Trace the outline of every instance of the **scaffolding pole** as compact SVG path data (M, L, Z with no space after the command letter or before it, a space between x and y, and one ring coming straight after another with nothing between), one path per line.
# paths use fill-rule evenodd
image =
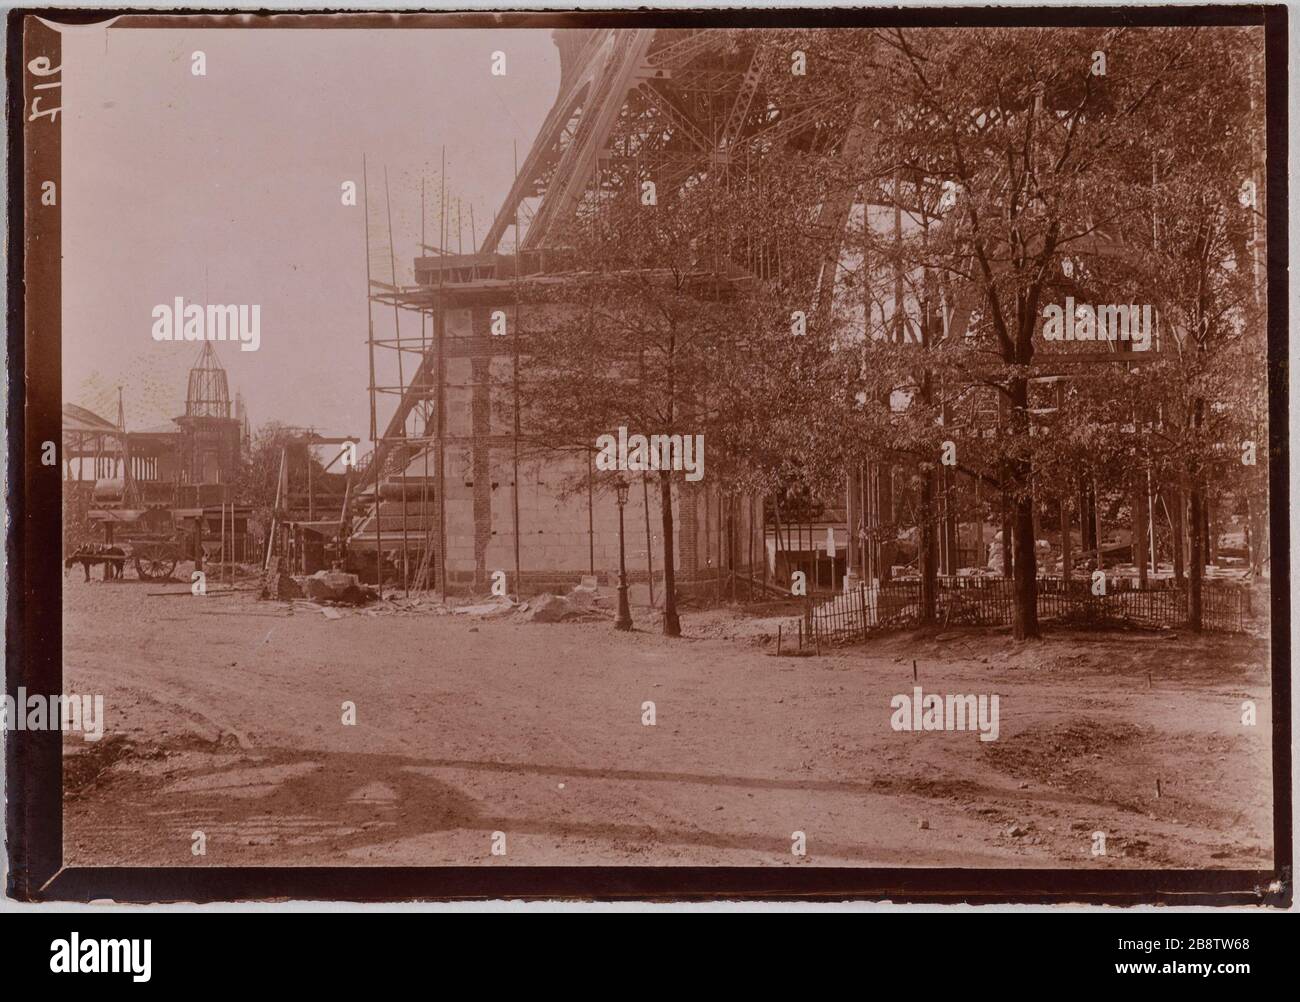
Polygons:
M402 448L403 463L399 477L402 513L402 569L404 594L409 598L409 552L408 511L405 474L409 459L406 448ZM404 398L406 392L401 343L400 320L400 310L395 298L393 303L398 374L399 400ZM394 285L397 285L397 275L391 213L391 201L387 167L384 171L386 208L389 240L390 264ZM380 482L375 481L379 500L378 517L382 523L382 490ZM402 440L406 439L406 422L404 418L402 426Z
M375 450L373 456L378 465L375 474L375 506L377 591L382 599L383 574L382 561L383 557L382 540L382 500L380 487L383 471L383 452L377 432L376 411L376 389L374 354L376 342L373 323L372 276L369 233L368 174L365 159L363 155L363 198L365 217L364 227L367 273L370 386L370 436Z
M437 577L440 583L442 600L446 602L448 580L446 530L445 431L445 396L446 382L445 359L445 309L443 297L443 270L440 266L438 274L437 312L435 320L435 331L437 339L437 363L439 384L437 398L438 475L437 489L439 528L439 559L442 573ZM445 245L446 237L445 184L446 163L445 144L441 151L440 186L440 246Z
M429 446L427 442L421 446L423 469L421 489L421 516L424 526L423 551L421 555L421 570L418 586L421 593L427 590L432 548L433 523L429 516L428 495L429 463ZM427 438L429 430L429 390L426 361L428 354L426 311L421 309L420 314L421 328L421 366L416 371L425 373L421 412L421 436ZM421 245L426 242L426 179L422 175L420 208L421 218Z
M519 370L520 306L519 296L520 260L520 249L521 237L519 223L518 203L516 203L514 216L515 230L515 266L514 270L515 326L511 334L512 356L513 438L512 444L513 456L513 514L515 577L515 595L522 595L521 569L519 491L519 443L520 431ZM514 145L514 172L516 185L518 181L517 141Z

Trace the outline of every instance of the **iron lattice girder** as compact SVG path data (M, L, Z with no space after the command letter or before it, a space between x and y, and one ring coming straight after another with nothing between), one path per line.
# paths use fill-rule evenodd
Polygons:
M541 197L523 239L515 238L524 259L551 246L585 203L631 174L654 177L661 192L669 192L693 174L721 168L743 156L768 154L812 134L819 149L855 159L870 140L861 106L847 119L843 96L813 91L807 100L775 106L759 98L762 83L760 49L738 46L734 32L722 28L687 32L647 29L601 29L589 31L580 45L556 39L561 52L561 90L480 247L480 255L497 256L503 234L527 208L525 199ZM821 270L822 287L836 274L840 243L856 193L844 190L826 198L818 213L818 225L831 235ZM375 451L382 460L391 440L401 440L410 411L427 397L433 378L432 353L425 356ZM964 287L951 305L949 336L965 333L980 295L978 288ZM442 298L427 284L419 292L386 287L376 298L410 307L428 307ZM483 296L508 294L512 282L499 277L500 263L472 283ZM470 276L478 276L479 262L466 262Z
M514 216L522 199L540 193L534 190L545 163L551 174L572 148L592 100L596 82L604 71L605 61L601 54L612 38L612 31L592 31L576 56L572 56L572 47L564 44L563 36L554 36L561 52L561 92L546 119L511 190L488 230L479 249L485 253L495 253L505 229L514 223ZM566 133L570 138L566 144L563 140Z
M637 89L648 101L653 108L670 121L675 133L681 132L700 152L708 154L714 147L713 139L693 122L688 114L674 104L670 97L648 82L643 82Z
M727 29L703 29L681 39L672 41L648 55L646 59L647 65L656 69L672 70L684 65L700 53L712 48L718 48L725 43Z
M719 145L728 149L737 139L747 117L762 74L759 62L759 49L755 47L748 67L743 76L731 110L721 136Z
M610 131L624 106L628 91L633 87L638 68L655 35L652 29L634 29L627 31L615 31L613 43L603 66L592 82L574 140L566 147L522 245L526 249L538 248L551 234L551 229L565 226L581 199L583 191L593 176L600 151L607 147ZM503 207L513 213L515 205Z
M711 96L717 97L736 93L745 78L745 67L729 68L720 68L708 66L693 67L674 73L670 76L656 77L645 76L653 82L670 85L674 92L689 95Z
M568 226L589 189L602 188L602 171L613 157L643 157L646 174L657 171L668 189L682 178L724 163L747 143L770 149L817 125L833 109L833 100L816 96L804 104L774 109L755 108L762 78L758 47L737 45L735 33L721 28L687 33L649 29L609 29L592 33L581 47L561 43L561 93L538 134L517 180L479 248L494 253L525 198L541 197L520 245L528 249L542 248ZM674 158L685 150L697 155L697 165L683 164Z

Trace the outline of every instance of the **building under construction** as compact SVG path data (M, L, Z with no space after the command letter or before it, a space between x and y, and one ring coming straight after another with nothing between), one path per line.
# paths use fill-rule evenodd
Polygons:
M372 309L394 309L396 335L370 339L373 454L359 472L358 485L375 503L350 537L349 551L382 552L395 573L443 588L483 588L497 570L505 572L513 590L571 583L582 575L607 573L618 566L618 511L612 497L593 488L576 498L561 488L582 476L589 459L530 455L521 445L521 430L497 418L492 387L516 367L527 329L529 290L563 274L564 231L581 209L626 186L627 176L653 172L664 194L725 158L760 143L768 152L799 139L816 125L815 104L774 114L762 98L758 51L724 30L594 29L553 31L561 62L559 94L475 254L446 254L447 213L440 213L438 242L414 262L414 283L384 282L370 274ZM752 579L765 567L762 502L715 482L692 484L674 483L675 564L681 588ZM661 558L659 501L645 482L633 486L625 514L630 577L653 584ZM386 351L396 353L397 384L376 384L374 357ZM393 254L390 220L388 246L368 232L369 264ZM511 317L512 334L495 337L489 327L497 310ZM381 204L368 180L366 205Z
M188 375L183 412L168 424L132 430L126 427L125 405L120 395L116 423L72 403L64 406L62 455L65 481L92 484L95 500L106 508L195 507L231 501L230 491L249 441L249 423L239 396L232 401L227 375L210 342L205 342Z
M590 459L529 454L520 428L501 418L496 389L517 373L537 288L565 280L565 232L576 218L627 190L629 178L655 177L661 199L692 178L746 158L778 156L793 146L852 157L868 142L861 123L826 128L827 99L814 88L771 96L764 89L765 59L753 34L719 29L585 29L553 31L561 66L558 96L482 241L472 253L449 253L445 190L438 195L437 239L414 259L410 282L398 277L386 178L366 177L367 256L371 310L393 310L394 336L369 336L372 455L357 470L355 490L368 509L348 541L351 553L383 556L379 566L408 586L483 589L497 572L505 572L512 591L563 585L585 574L607 574L618 566L618 511L611 496L594 488L574 494ZM908 526L909 488L891 462L868 457L845 470L845 492L800 523L721 482L674 483L675 562L681 587L734 588L737 578L788 583L791 569L803 569L814 587L837 590L850 572L870 581L918 570L916 527ZM946 576L968 567L1010 574L1010 556L997 540L1010 535L1006 503L958 472L944 470L937 491L937 565ZM901 237L908 214L905 184L889 191L827 193L818 204L818 223L834 239L820 260L842 261L840 242L854 214ZM628 565L633 580L656 581L661 521L655 491L634 483L626 512ZM862 334L910 343L918 306L894 273L870 291L880 316L863 315ZM1105 544L1095 493L1081 490L1075 532L1068 503L1058 504L1062 570L1069 576L1072 531L1098 561ZM1133 529L1121 545L1143 579L1158 560L1154 511L1162 493L1157 485L1133 502ZM997 400L969 393L952 403L954 420L991 435L1007 418ZM1035 378L1043 393L1059 392L1076 365L1124 363L1112 353L1043 356L1061 367ZM938 318L943 338L965 336L976 305L964 292ZM509 317L508 337L490 329L499 314ZM833 297L834 266L816 280ZM1182 503L1174 491L1172 524L1178 524ZM375 376L396 370L396 382Z
M373 455L359 472L358 487L373 504L349 541L353 553L383 553L390 573L423 586L483 588L495 570L524 585L549 586L617 568L617 510L609 494L563 495L562 485L581 478L587 458L534 457L521 447L519 430L500 420L493 388L509 382L527 334L533 292L566 276L565 232L576 217L627 190L629 178L654 177L662 198L697 175L797 147L853 156L866 139L860 126L826 128L827 98L813 87L802 99L784 87L779 106L763 87L766 61L754 36L727 30L594 29L553 31L561 62L559 94L500 209L474 254L446 253L448 219L440 212L437 241L413 261L413 282L400 281L393 244L390 193L367 181L367 251L372 309L393 309L395 336L370 338ZM679 586L732 590L741 575L752 595L755 581L788 583L791 570L802 570L815 590L837 590L849 572L871 579L888 578L896 561L915 562L916 547L890 542L897 529L895 473L888 464L864 463L847 470L845 494L801 517L715 482L674 484L675 563ZM631 578L655 582L660 516L656 494L643 483L631 492L627 514ZM984 529L963 553L956 505L945 506L939 558L946 574L984 561ZM819 222L833 238L822 259L836 261L852 212L864 212L862 192L839 192L819 206ZM880 327L904 326L910 304L887 274L878 293ZM965 325L971 308L958 306L944 317L945 328ZM743 278L767 274L767 264L758 259L742 262ZM503 312L509 319L511 336L493 336L492 317ZM395 385L376 380L377 369L398 373ZM834 267L818 279L833 296ZM902 227L900 205L882 213ZM396 366L381 364L384 352L395 353Z
M127 428L121 389L116 423L74 403L63 406L62 440L65 510L65 544L69 549L101 537L106 541L134 532L167 533L183 525L194 541L186 552L196 553L209 539L221 539L221 551L232 559L247 560L254 555L251 507L237 504L235 486L249 443L249 422L239 395L232 400L227 375L210 341L204 343L188 374L184 410L168 424L133 430Z

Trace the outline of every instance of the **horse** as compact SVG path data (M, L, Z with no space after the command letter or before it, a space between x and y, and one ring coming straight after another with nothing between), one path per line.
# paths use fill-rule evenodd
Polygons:
M85 582L90 582L90 567L101 564L104 569L103 580L122 579L126 557L125 551L119 547L100 544L90 544L80 547L65 559L65 578L74 565L82 564Z

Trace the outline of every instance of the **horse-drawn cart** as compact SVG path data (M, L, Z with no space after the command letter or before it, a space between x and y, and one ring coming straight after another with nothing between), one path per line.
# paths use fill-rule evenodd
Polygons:
M170 578L177 564L186 552L186 536L182 529L177 526L171 511L166 509L112 509L90 511L90 518L104 527L104 542L122 548L127 558L132 561L140 580L165 580Z

